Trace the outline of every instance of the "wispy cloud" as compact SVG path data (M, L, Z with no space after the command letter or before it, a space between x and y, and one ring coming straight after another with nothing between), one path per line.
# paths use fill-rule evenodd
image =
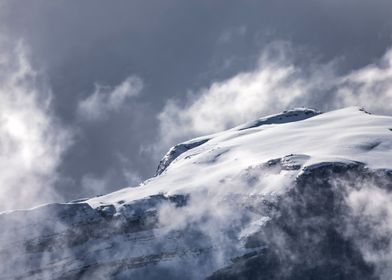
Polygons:
M89 96L78 104L78 113L82 120L89 121L97 121L106 119L109 115L109 114L117 111L127 102L129 98L137 96L141 93L143 87L143 83L141 79L135 76L131 76L126 78L122 83L114 87L99 84L95 84L95 91Z
M352 72L346 76L342 77L340 85L337 92L336 97L340 99L342 106L347 106L351 104L363 106L374 112L391 115L392 109L392 49L389 49L382 58L375 63Z
M31 66L27 49L22 42L15 44L3 41L0 54L0 167L0 210L30 207L40 203L51 201L58 198L53 186L58 177L57 169L61 161L63 153L70 145L72 141L72 131L62 126L51 111L51 99L52 95L50 89L46 84L40 73Z
M231 28L226 30L222 33L218 39L218 43L224 44L229 43L233 40L237 39L241 39L246 33L247 31L247 27L244 25L242 25L235 28Z
M115 167L109 168L100 174L96 174L90 173L84 174L81 179L80 196L87 197L93 195L105 194L110 190L115 190L115 188L120 188L128 186L134 186L139 185L142 180L140 174L136 171L132 162L129 158L122 154L116 152L117 163ZM116 180L121 179L125 184L120 186L113 185L113 182L116 182Z
M159 146L167 147L185 139L222 130L267 114L271 114L295 107L305 106L323 110L329 110L349 106L363 106L373 112L390 114L392 107L392 51L389 51L376 63L343 75L338 74L339 66L338 60L323 64L311 62L306 66L301 66L294 62L296 51L290 43L282 42L275 42L270 45L261 53L257 64L253 70L240 73L226 80L213 82L209 87L190 92L185 103L175 99L169 99L164 108L158 116L160 123L160 129Z

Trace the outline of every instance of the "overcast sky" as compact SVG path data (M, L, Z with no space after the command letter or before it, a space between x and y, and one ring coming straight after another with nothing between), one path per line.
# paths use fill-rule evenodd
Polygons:
M364 106L377 113L391 113L392 53L388 51L392 45L392 1L371 0L240 0L193 1L173 0L148 1L144 0L25 1L0 0L0 153L0 195L3 209L26 207L53 200L62 201L109 192L127 186L133 186L154 175L159 159L168 148L177 142L202 134L215 132L254 118L298 106L308 106L323 110L353 105Z

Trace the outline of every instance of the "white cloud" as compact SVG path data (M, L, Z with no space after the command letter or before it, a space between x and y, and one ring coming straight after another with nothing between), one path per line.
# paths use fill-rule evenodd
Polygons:
M335 77L331 77L332 71L332 65L326 65L308 72L310 76L306 76L303 70L291 63L287 53L288 46L283 44L276 44L261 55L256 68L252 71L240 73L229 79L213 83L209 88L202 89L189 95L186 105L182 106L175 100L169 100L159 116L162 138L170 143L190 137L220 131L241 123L248 121L266 114L275 113L294 106L306 105L306 101L312 93L315 88L320 89L324 88L327 81ZM271 57L271 48L275 54Z
M27 50L23 43L13 45L8 42L1 45L0 55L1 59L0 64L0 171L0 210L30 207L40 203L52 201L58 198L52 186L58 178L57 169L63 153L71 143L72 134L70 130L64 128L56 120L50 110L51 100L51 92L42 80L40 73L34 70L29 62ZM13 48L11 51L10 44Z
M108 117L110 113L114 112L120 109L129 98L139 95L143 87L142 79L134 76L129 76L131 77L126 78L122 83L114 87L106 86L98 84L95 85L95 91L89 96L78 104L78 111L79 115L83 120L90 121L95 121L102 120Z
M269 114L280 112L286 109L303 106L324 110L329 110L349 106L362 106L373 112L390 114L392 107L392 50L387 52L380 62L357 70L343 76L337 74L337 62L333 61L327 64L311 64L305 67L299 66L292 61L295 53L290 44L279 42L272 44L262 52L256 67L251 71L240 73L226 80L213 82L209 87L192 92L188 96L185 105L173 99L169 100L162 111L158 116L160 123L160 137L158 147L159 152L180 141L193 137L220 131L247 121Z
M390 185L387 177L385 181L376 183L371 180L357 181L354 189L349 187L348 183L346 187L346 202L352 212L354 219L348 221L344 234L351 240L356 243L364 258L367 262L375 265L375 271L381 280L391 279L392 271L392 245L384 241L389 240L392 233L392 206L389 204L392 198L392 194L384 187ZM353 180L351 177L351 185ZM383 246L379 246L382 242Z
M392 113L392 48L386 52L386 53L378 62L357 70L344 77L341 78L341 85L338 90L337 94L343 105L348 105L350 104L363 106L369 110L374 112L391 115Z

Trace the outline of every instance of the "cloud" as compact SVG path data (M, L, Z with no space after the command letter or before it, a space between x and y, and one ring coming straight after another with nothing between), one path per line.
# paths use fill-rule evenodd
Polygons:
M312 61L299 64L295 62L296 51L291 44L284 42L275 42L268 46L260 55L257 64L251 71L239 73L229 79L213 82L209 87L190 92L185 103L175 99L170 99L158 116L160 124L160 134L159 145L166 149L177 142L193 137L221 131L247 121L269 114L280 112L286 109L304 106L324 110L329 110L349 106L363 106L372 112L390 114L392 107L392 50L388 51L379 62L351 72L344 75L339 75L339 61L335 60L325 64L319 64Z
M59 199L53 187L54 183L59 179L58 168L63 154L72 142L72 131L62 126L51 111L51 105L52 95L50 89L46 84L40 72L36 71L30 63L27 48L22 42L16 44L3 40L0 51L0 175L0 211L8 209L24 208Z
M262 53L256 66L252 71L240 73L226 80L214 82L207 88L190 93L185 105L181 105L178 101L173 99L169 100L163 110L158 117L161 127L161 133L168 142L183 140L188 137L216 132L256 118L266 114L276 113L292 107L306 105L315 90L319 92L335 80L333 68L333 64L326 65L306 70L294 65L290 57L291 46L285 43L275 43Z
M81 182L81 190L82 190L87 193L94 193L97 195L106 193L105 192L105 191L110 185L111 174L108 171L103 177L99 177L95 176L92 174L86 174L82 177Z
M139 174L132 170L133 169L128 169L124 167L120 170L109 169L105 172L103 176L98 176L91 173L86 174L82 177L81 181L80 196L85 197L91 196L91 194L97 195L101 195L106 194L108 190L113 190L114 187L120 188L128 186L135 186L139 184L142 180ZM127 184L123 186L117 186L113 185L114 180L115 182L116 177L123 177Z
M130 76L121 83L113 88L105 85L95 84L95 91L89 96L78 104L78 113L81 118L86 121L97 121L106 119L110 113L118 111L130 97L134 97L139 95L143 87L143 83L141 79L135 76Z
M392 271L392 245L389 241L392 233L392 209L390 202L392 195L388 189L390 185L390 177L379 170L379 174L373 178L362 179L361 176L354 178L350 177L345 180L337 180L333 182L338 188L336 189L345 194L345 202L350 210L350 217L343 220L342 224L343 234L356 245L359 249L365 261L375 266L375 272L379 279L384 280L391 279Z
M242 25L235 28L231 28L226 30L220 35L218 39L218 43L222 44L226 44L231 42L236 39L239 39L245 35L247 31L247 27L244 25Z
M142 180L141 176L135 169L133 162L127 157L121 153L115 153L116 160L116 164L105 171L100 173L99 175L95 173L88 173L83 175L81 179L81 186L79 195L85 197L93 195L104 194L108 192L108 190L114 191L117 188L128 186L134 186L139 185ZM116 186L113 182L120 181L124 182L124 185Z
M341 85L338 90L337 95L341 100L341 105L348 105L350 104L364 106L369 110L374 112L391 115L392 109L392 49L389 49L383 57L378 62L352 72L348 75L341 78Z

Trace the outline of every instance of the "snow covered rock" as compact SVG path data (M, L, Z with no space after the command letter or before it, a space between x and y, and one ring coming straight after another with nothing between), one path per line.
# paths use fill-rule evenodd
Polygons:
M0 248L0 279L275 279L300 280L307 279L390 279L392 268L392 209L389 205L392 194L392 117L372 115L360 108L353 107L321 114L310 109L297 109L257 120L220 133L199 138L174 146L159 164L157 175L136 187L127 188L106 195L64 204L50 204L27 210L10 211L0 214L0 223L2 230Z
M238 131L258 127L262 125L277 124L282 123L286 123L303 120L322 113L312 109L302 108L296 108L298 109L289 110L279 114L272 115L265 117L259 119L236 127L229 131ZM185 152L189 150L199 146L205 143L209 140L218 135L216 134L201 137L194 139L178 144L171 148L167 154L163 158L160 162L157 169L157 175L160 175L170 164L173 161L179 156Z

